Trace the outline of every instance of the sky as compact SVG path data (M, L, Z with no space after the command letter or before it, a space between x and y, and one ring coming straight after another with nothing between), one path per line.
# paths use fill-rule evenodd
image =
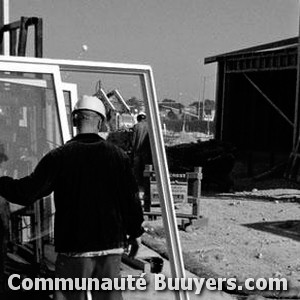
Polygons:
M204 65L204 58L211 56L261 44L297 36L299 32L299 0L10 0L10 22L18 20L22 16L43 18L44 50L44 57L62 59L76 59L109 62L144 64L152 65L158 97L160 101L166 98L188 104L203 98L214 99L216 64ZM81 45L86 45L89 49L85 52ZM132 97L127 90L127 97Z

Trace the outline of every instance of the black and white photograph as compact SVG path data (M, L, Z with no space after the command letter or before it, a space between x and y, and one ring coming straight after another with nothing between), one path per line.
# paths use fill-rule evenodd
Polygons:
M300 0L0 0L0 300L197 300L300 300Z

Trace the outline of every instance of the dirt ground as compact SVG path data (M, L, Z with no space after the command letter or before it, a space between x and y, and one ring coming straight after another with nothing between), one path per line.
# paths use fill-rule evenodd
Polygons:
M229 194L218 194L203 196L200 203L200 214L202 218L184 231L180 230L180 236L186 269L202 277L236 277L241 284L247 278L267 278L276 277L289 279L289 293L263 292L262 296L274 298L281 297L287 298L300 299L300 190L293 188L260 189L259 184L250 191L242 191ZM143 242L163 255L167 256L165 237L161 219L154 221L146 221L145 225L148 231L143 237ZM177 207L176 211L189 212L191 207L187 204Z

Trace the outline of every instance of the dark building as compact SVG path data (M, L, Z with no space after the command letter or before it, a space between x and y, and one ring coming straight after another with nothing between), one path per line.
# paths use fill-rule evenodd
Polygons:
M296 99L298 38L292 38L206 58L205 63L218 63L216 102L216 130L215 135L217 139L233 143L237 147L240 160L246 162L248 175L254 175L287 160L294 146L297 142L299 133L299 113L298 100Z

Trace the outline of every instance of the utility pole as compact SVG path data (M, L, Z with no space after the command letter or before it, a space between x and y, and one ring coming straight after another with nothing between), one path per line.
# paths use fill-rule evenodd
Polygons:
M205 112L205 108L204 110L205 106L205 88L206 82L206 78L204 75L203 79L203 83L202 98L202 121L204 120Z
M200 122L200 116L201 108L200 106L201 102L204 102L205 86L205 82L206 78L207 77L203 76L202 92L202 97L201 94L201 90L200 88L199 94L198 109L198 118ZM202 110L203 112L203 107ZM203 117L203 114L202 115Z
M198 106L196 114L198 115L198 119L200 122L200 110L201 96L201 82L202 80L200 80L200 85L199 83L200 88L199 91ZM200 78L202 79L202 77Z
M206 78L204 75L203 79L203 83L202 98L202 105L203 103L202 112L202 120L203 120L205 112L204 110L205 98L205 90Z

